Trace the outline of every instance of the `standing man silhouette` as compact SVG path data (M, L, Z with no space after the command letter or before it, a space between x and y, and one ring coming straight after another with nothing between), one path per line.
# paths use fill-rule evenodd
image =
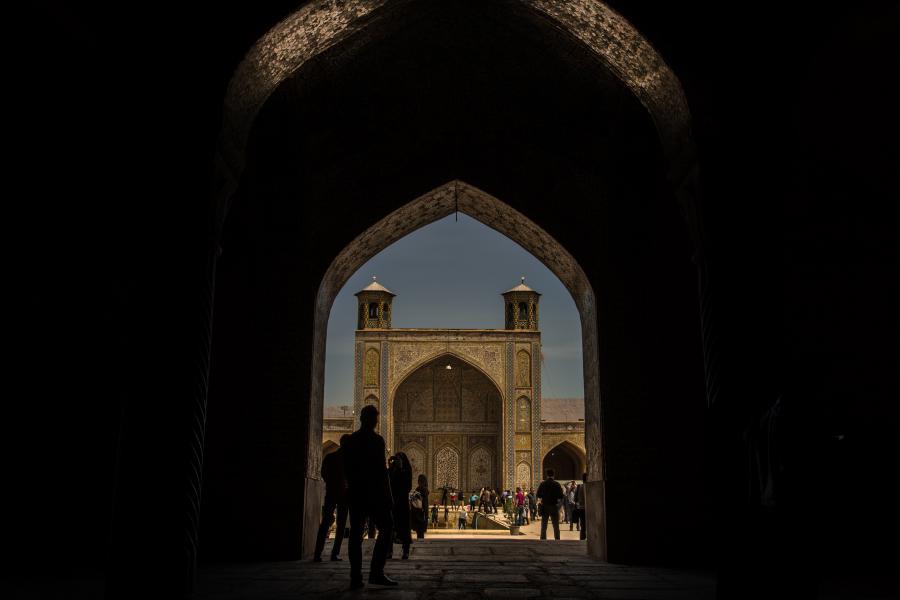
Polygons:
M344 465L344 451L343 444L350 436L346 434L341 437L342 447L324 457L322 463L321 474L326 486L326 490L322 513L322 518L314 551L313 561L320 562L329 529L335 518L334 513L337 508L337 518L335 539L331 552L331 561L337 561L341 560L339 556L347 520L348 513L347 496L347 486Z
M366 405L360 412L360 428L347 438L346 443L342 443L348 487L350 526L349 556L351 569L351 590L363 587L362 572L362 541L367 517L374 521L378 532L370 563L369 584L397 586L397 582L387 577L384 573L386 558L392 544L393 526L392 510L393 502L386 464L386 448L384 440L375 430L378 422L378 409L372 405Z
M559 501L565 497L561 486L554 478L555 473L554 469L546 469L547 478L539 485L536 495L541 504L541 517L540 540L546 540L548 518L551 520L554 532L554 536L555 540L560 540L559 519ZM352 521L352 509L351 511L351 523Z

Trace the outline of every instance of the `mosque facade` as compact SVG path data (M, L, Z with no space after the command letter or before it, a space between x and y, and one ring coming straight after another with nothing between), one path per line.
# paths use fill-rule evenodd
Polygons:
M398 329L391 327L395 294L374 280L358 294L358 321L355 339L355 386L352 406L327 407L324 421L323 452L335 450L341 435L356 429L361 408L374 404L380 412L379 428L390 453L405 452L414 467L414 479L424 472L433 491L445 487L460 490L535 488L545 467L554 466L562 479L579 479L585 468L583 399L551 399L549 415L542 411L541 384L541 333L539 327L539 293L527 286L524 281L502 294L505 329Z

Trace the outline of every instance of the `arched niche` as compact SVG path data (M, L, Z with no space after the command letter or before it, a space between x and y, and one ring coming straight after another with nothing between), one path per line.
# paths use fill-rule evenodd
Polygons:
M556 473L555 477L558 481L581 480L586 468L586 454L579 448L567 440L551 448L542 458L542 475L546 475L548 469L553 468Z

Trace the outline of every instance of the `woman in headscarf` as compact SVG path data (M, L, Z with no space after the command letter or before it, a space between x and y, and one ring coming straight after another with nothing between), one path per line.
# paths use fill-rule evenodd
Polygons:
M414 500L411 500L410 512L412 529L417 532L417 539L424 539L424 535L427 527L427 518L426 511L428 507L429 494L426 474L420 474L417 479L417 486L414 491L413 498L418 494L418 500L419 508L416 507Z
M402 544L403 552L401 559L409 559L409 548L411 543L410 510L409 495L412 488L412 466L404 452L398 452L389 462L389 474L391 490L393 498L393 512L395 532L397 541ZM391 551L388 557L392 557Z

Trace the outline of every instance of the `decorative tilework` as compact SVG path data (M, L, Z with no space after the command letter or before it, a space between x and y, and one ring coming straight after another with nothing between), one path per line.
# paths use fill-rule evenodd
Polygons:
M531 472L535 487L539 484L543 467L540 463L541 459L541 389L541 361L535 358L532 362L533 375L532 380L533 387L532 390L532 410L533 428L532 444L533 450L532 455L533 459L532 463L534 467ZM541 357L541 348L540 343L536 342L532 344L532 357Z
M384 340L381 345L380 380L380 408L382 428L382 434L386 443L386 447L392 451L397 451L394 447L393 424L393 415L390 414L387 390L388 389L387 374L388 373L389 343Z
M362 369L364 345L362 342L357 342L355 350L355 372L354 405L355 415L359 415L364 403L363 400L363 369ZM352 429L356 429L357 422L355 418Z
M506 400L505 405L506 411L506 434L505 438L506 450L506 480L504 483L504 488L512 488L515 477L514 450L514 445L512 436L515 429L515 414L514 405L515 391L514 386L515 382L514 377L514 345L512 341L508 341L506 351Z

